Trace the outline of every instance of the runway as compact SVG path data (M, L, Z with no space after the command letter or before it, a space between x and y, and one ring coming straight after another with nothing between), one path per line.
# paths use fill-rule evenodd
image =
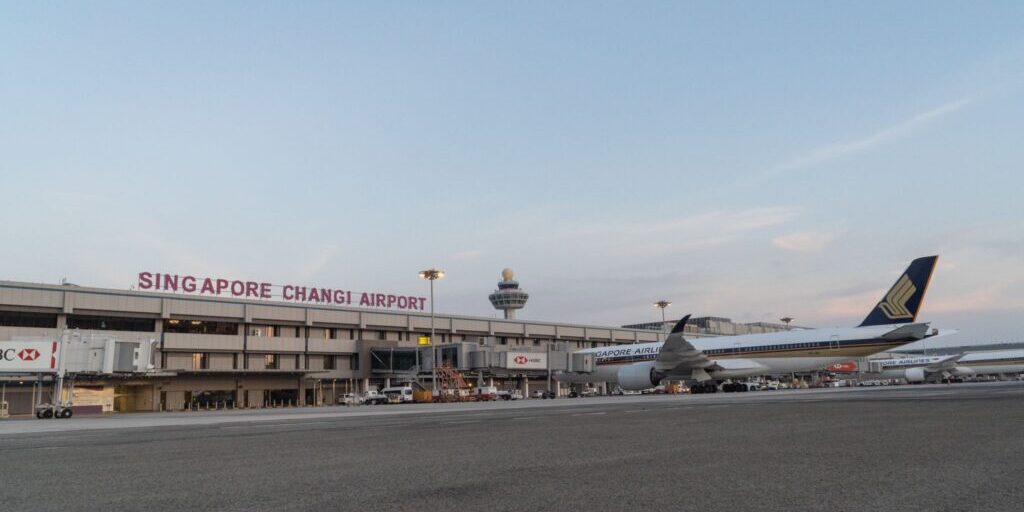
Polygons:
M636 396L465 404L438 404L203 413L157 413L65 420L23 420L0 422L0 470L4 476L0 502L6 510L444 510L799 510L1019 510L1024 499L1019 475L1024 474L1024 382L668 396Z

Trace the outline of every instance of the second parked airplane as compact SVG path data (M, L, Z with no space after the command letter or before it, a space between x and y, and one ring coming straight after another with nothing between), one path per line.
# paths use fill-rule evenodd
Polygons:
M1006 350L968 352L958 355L932 356L922 356L874 360L870 361L872 377L887 378L902 378L911 383L934 382L977 375L1012 375L1024 373L1024 350L1020 349Z
M714 391L722 380L760 375L781 374L823 369L830 364L873 354L937 335L938 331L915 321L938 257L931 256L915 259L893 286L859 326L850 328L802 329L772 333L686 340L682 333L689 316L679 321L664 342L586 349L576 352L594 354L596 371L589 373L568 373L558 376L559 380L572 383L603 382L628 390L640 390L657 386L663 379L696 382L695 391Z

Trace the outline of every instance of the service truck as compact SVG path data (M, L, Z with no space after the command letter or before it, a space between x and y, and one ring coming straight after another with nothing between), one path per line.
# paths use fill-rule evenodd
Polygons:
M413 391L411 386L399 386L397 387L389 387L382 390L382 394L388 398L387 403L397 404L400 403L413 403Z

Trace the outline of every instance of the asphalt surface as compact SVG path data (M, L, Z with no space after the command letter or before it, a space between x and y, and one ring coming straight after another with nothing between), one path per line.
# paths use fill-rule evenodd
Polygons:
M337 408L223 413L145 414L65 420L0 421L0 509L13 511L56 510L278 510L511 510L701 510L834 510L998 510L1024 510L1024 382L679 396L637 396L500 403Z

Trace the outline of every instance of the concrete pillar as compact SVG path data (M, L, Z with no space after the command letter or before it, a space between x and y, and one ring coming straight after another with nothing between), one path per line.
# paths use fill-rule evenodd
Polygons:
M365 392L369 390L370 388L370 380L369 378L365 378L363 379L362 380L362 387L361 392Z
M520 388L524 398L529 398L529 379L523 375L520 379Z
M384 381L384 387L386 388L391 387L391 379L390 377L386 377Z
M153 339L155 339L157 343L153 347L153 353L152 357L154 366L158 368L163 368L163 355L161 351L163 345L161 341L163 336L164 319L160 318L155 320L154 325L154 332Z

